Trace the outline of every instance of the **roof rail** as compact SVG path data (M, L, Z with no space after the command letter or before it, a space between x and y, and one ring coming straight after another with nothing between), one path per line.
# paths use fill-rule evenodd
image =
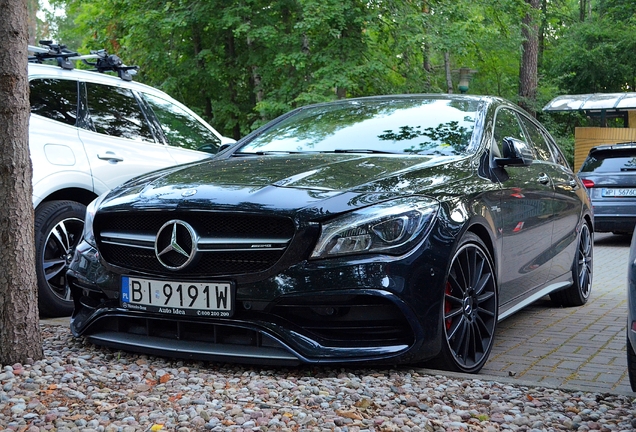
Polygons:
M81 55L77 52L68 50L66 45L56 44L48 40L42 40L38 42L46 48L38 47L29 45L28 50L34 53L28 56L28 61L32 63L41 63L47 60L55 60L62 69L71 70L75 67L71 60L81 60L86 64L95 68L91 70L103 73L109 71L116 72L119 77L125 81L131 81L133 76L138 69L138 66L125 66L117 55L109 55L106 50L91 51L91 54L85 55ZM93 63L86 60L95 59Z

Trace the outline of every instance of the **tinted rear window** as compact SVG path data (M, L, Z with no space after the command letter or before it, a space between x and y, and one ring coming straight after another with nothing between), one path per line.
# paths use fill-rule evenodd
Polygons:
M636 171L636 149L623 151L617 151L595 152L587 157L581 168L581 172L607 173L614 172Z

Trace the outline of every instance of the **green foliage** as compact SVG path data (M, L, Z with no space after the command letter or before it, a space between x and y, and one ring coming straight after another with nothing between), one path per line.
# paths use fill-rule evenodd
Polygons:
M570 93L617 92L626 91L634 88L636 73L636 58L633 53L636 46L633 36L636 32L636 26L629 23L617 22L612 22L605 18L595 20L589 20L570 26L558 45L558 54L552 55L547 66L547 71L558 83L563 90Z
M498 95L516 101L518 97L522 20L529 11L541 29L539 84L534 107L570 158L574 128L586 121L580 116L548 116L540 112L543 105L558 94L632 90L636 84L636 4L631 0L594 0L592 14L581 19L578 0L543 0L541 10L531 9L527 0L213 0L52 0L52 4L66 8L65 17L47 16L56 32L55 39L80 50L105 49L142 68L136 79L163 89L198 112L224 134L238 138L297 106L341 98L380 94L438 92L446 91L445 53L449 53L451 74L456 87L460 66L476 70L470 83L469 93Z

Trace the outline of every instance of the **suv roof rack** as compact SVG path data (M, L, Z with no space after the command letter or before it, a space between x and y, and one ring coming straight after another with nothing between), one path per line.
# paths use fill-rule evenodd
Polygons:
M102 73L109 71L116 72L119 77L125 81L132 81L132 76L138 70L138 66L126 66L118 56L114 55L109 55L105 49L90 52L92 54L85 55L81 55L77 52L68 50L66 45L56 44L48 40L42 40L38 42L46 48L38 47L29 45L28 50L34 53L28 56L28 61L32 63L41 63L47 60L56 60L57 64L63 69L70 70L75 69L72 60L81 60L86 64L95 68L91 70ZM94 63L86 61L90 59L96 59Z
M95 56L97 61L93 63L87 61L87 57L82 58L83 62L88 65L95 67L94 71L102 73L109 71L116 72L121 79L125 81L131 81L133 76L139 68L138 66L126 66L118 56L114 55L109 55L105 49L101 49L103 50L91 51L91 56Z

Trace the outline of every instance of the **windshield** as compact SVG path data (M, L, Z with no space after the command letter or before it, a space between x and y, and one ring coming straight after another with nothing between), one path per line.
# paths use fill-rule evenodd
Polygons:
M451 156L464 154L468 152L480 102L473 100L460 100L409 98L411 99L389 99L352 100L339 103L309 107L300 111L269 128L239 149L239 153L294 152L377 152Z

